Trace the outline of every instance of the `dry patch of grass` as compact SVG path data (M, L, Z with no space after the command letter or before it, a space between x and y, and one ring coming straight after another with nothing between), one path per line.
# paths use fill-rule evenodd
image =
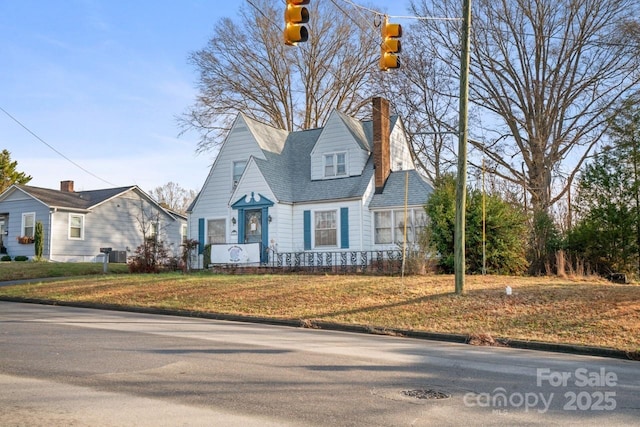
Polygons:
M613 284L604 280L541 277L467 276L464 295L454 295L454 276L412 276L403 278L360 276L163 274L159 275L129 275L82 278L0 288L0 296L24 297L73 302L89 302L289 319L300 320L302 324L320 320L368 326L372 328L452 333L480 337L486 341L502 338L609 347L630 352L640 352L640 286ZM514 289L511 297L505 294L506 285Z

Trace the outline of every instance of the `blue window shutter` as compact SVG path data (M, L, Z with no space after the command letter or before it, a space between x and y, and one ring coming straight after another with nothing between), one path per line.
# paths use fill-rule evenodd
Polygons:
M198 221L198 237L199 245L198 250L199 254L202 254L204 250L205 242L205 219L203 218L199 218Z
M348 212L348 208L344 207L345 208L341 208L340 213L341 235L341 248L345 249L349 247L349 233Z
M306 250L310 250L311 248L311 213L309 210L305 210L304 213L304 249Z

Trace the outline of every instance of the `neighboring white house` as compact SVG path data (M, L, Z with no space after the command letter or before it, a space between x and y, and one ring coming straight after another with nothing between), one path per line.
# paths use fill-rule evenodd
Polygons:
M292 132L276 129L248 118L242 114L237 117L225 140L200 192L188 211L189 237L200 242L200 252L206 244L225 244L229 247L258 242L260 249L260 263L270 262L277 253L377 251L395 249L403 242L413 243L419 230L426 222L424 205L432 191L432 186L416 171L403 124L399 117L389 115L389 102L381 98L373 98L373 120L360 121L334 110L323 128Z
M37 221L43 224L44 237L43 258L53 261L70 262L95 262L100 255L100 249L110 247L114 251L110 256L112 261L124 262L143 242L143 228L147 237L155 234L175 256L180 255L182 242L186 237L186 217L165 209L136 186L86 191L74 191L74 181L61 181L60 190L47 189L25 185L12 185L0 195L0 249L13 258L20 255L31 257L35 255L33 240Z

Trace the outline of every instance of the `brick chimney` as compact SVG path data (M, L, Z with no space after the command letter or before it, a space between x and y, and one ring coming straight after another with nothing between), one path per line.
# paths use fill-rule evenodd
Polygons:
M390 162L390 130L389 107L389 100L376 96L373 100L373 148L375 175L375 193L381 193L383 189L390 172L391 167Z
M74 181L70 180L60 181L60 191L65 192L74 192Z

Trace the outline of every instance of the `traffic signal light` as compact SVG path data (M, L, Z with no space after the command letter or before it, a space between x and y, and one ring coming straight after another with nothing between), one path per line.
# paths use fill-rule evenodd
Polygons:
M308 32L307 27L301 24L306 24L309 20L309 12L307 6L311 0L287 0L284 15L285 22L284 37L285 44L294 46L299 42L306 42L308 39Z
M400 60L397 53L401 52L401 43L399 39L402 34L401 24L388 23L388 18L385 14L381 27L381 33L382 37L380 63L380 68L382 71L386 71L391 68L400 68Z

